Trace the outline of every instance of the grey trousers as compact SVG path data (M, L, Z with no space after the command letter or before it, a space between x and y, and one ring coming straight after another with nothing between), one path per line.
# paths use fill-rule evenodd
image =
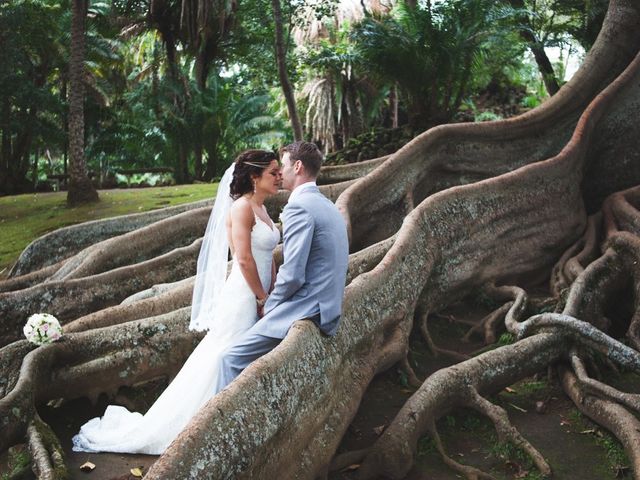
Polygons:
M236 343L228 348L223 354L215 392L216 393L223 389L232 381L252 362L275 348L283 339L264 336L248 330Z

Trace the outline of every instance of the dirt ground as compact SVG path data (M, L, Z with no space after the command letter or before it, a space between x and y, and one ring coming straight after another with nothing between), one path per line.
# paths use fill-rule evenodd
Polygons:
M607 433L581 415L560 389L556 379L545 372L522 381L490 398L506 409L517 428L545 457L554 471L553 478L564 480L613 480L617 478L632 478L627 459L619 444ZM483 417L467 410L456 410L442 419L438 427L448 453L458 462L471 465L490 473L500 480L522 479L535 480L543 478L523 453L509 445L500 444L491 424ZM93 407L86 398L67 402L56 408L47 405L40 408L40 414L59 436L65 450L71 479L102 480L136 479L130 470L137 467L145 473L157 457L145 455L75 453L71 451L71 438L88 419L101 414L110 400L103 396ZM404 375L394 368L374 378L363 399L360 407L338 449L339 453L366 448L372 444L414 391L406 382ZM435 343L444 348L469 353L482 347L481 343L461 343L460 339L467 328L453 319L478 320L489 310L477 303L463 302L449 308L440 315L430 319L430 327ZM419 441L416 464L405 480L445 480L463 478L445 466L429 437L424 437ZM421 378L452 363L441 356L435 358L427 352L423 340L414 334L411 339L410 361ZM131 408L145 409L164 387L164 383L157 382L143 389L121 391L118 399ZM357 479L357 463L344 470L330 474L330 480L348 480ZM640 378L627 374L613 382L631 385L632 391L640 391ZM97 466L90 474L80 470L80 466L87 461ZM0 473L8 472L6 453L0 459ZM29 474L19 478L36 478Z
M491 400L506 409L515 426L544 456L552 468L553 478L564 480L611 480L619 478L632 478L628 460L618 442L605 431L580 414L571 401L565 396L552 372L542 372L534 377L524 380L493 396ZM448 454L456 461L479 468L500 480L522 479L535 480L544 478L522 452L509 445L500 444L492 424L484 417L472 411L460 409L452 412L438 422L438 429ZM364 397L360 408L339 448L338 453L367 448L372 444L414 391L406 382L399 370L393 369L375 377ZM483 347L480 343L461 343L460 339L468 328L453 320L479 320L488 310L474 303L461 302L429 320L430 331L437 346L463 353L469 353ZM444 464L430 438L424 437L419 441L416 464L404 480L446 480L463 478ZM427 352L424 342L416 335L412 335L410 342L410 362L421 379L453 362L441 356L435 358ZM357 478L357 464L331 475L329 480L352 480ZM635 392L640 384L640 379L633 374L617 380Z

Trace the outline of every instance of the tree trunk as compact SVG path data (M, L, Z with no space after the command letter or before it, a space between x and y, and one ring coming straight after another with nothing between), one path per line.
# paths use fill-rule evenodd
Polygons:
M85 88L83 82L84 70L85 24L87 4L86 0L72 0L71 52L69 64L69 148L70 152L69 165L69 181L67 199L67 203L71 206L84 203L99 201L98 194L88 177L84 154L84 92Z
M17 194L31 191L31 183L27 180L26 176L30 166L30 161L29 157L33 135L34 124L36 118L37 108L33 106L28 109L27 114L17 115L20 120L21 129L16 133L16 137L11 143L11 153L8 166L8 176L6 182L7 193Z
M199 180L203 178L204 169L203 168L203 130L205 122L205 117L199 109L199 113L195 117L194 126L196 130L193 132L194 138L194 158L195 178ZM195 70L196 80L202 103L207 87L208 65L208 59L203 51L196 57Z
M218 160L218 156L217 147L219 139L219 133L217 127L214 127L214 131L209 131L206 137L206 147L207 155L206 168L203 179L206 181L210 181L217 176Z
M520 35L528 45L533 54L539 70L545 84L546 89L550 96L554 95L560 88L552 65L544 49L544 46L536 36L534 32L530 18L527 14L523 14L523 25L520 29ZM525 8L524 0L509 0L511 4L514 8L524 10Z
M68 117L68 112L67 108L65 108L62 115L63 119L64 132L62 149L63 153L63 174L67 176L68 170L68 154L69 140ZM68 103L67 92L68 84L67 79L63 77L61 82L60 97L62 104Z
M198 180L203 180L203 151L204 151L202 139L202 132L203 118L200 114L196 118L196 123L195 127L198 130L193 132L194 138L193 144L194 154L194 178Z
M537 64L547 90L550 96L554 95L558 91L560 87L553 68L549 59L545 52L544 47L535 37L531 32L521 31L521 36L528 41L529 47L534 55Z
M11 155L11 132L10 128L11 122L11 106L8 98L6 95L2 104L2 136L0 154L0 191L6 191L7 187L6 183L9 176L9 163Z
M179 184L183 184L189 182L189 172L188 165L189 153L188 148L185 142L181 139L177 139L178 145L177 144L178 158L178 165L176 169L176 182Z
M395 82L391 87L389 95L390 101L391 118L392 128L398 128L398 113L399 101L397 88L397 84Z
M295 141L303 140L303 131L301 122L298 115L293 88L289 80L286 64L286 51L284 46L284 42L282 26L282 18L280 0L272 0L272 4L275 26L275 53L279 77L280 81L286 101L294 136Z
M358 98L356 89L353 80L349 79L343 77L343 103L341 107L343 111L342 115L344 123L343 129L344 133L343 143L346 144L346 141L350 138L356 137L364 131L364 123L362 111Z
M36 148L33 161L32 179L33 189L35 191L37 187L38 183L38 169L39 157L40 153L38 148Z

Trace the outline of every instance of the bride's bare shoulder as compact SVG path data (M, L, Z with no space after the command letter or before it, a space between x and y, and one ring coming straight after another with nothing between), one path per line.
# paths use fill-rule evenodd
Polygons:
M252 207L248 199L241 197L233 202L231 209L230 216L232 220L236 220L242 223L251 223L254 219L254 215Z

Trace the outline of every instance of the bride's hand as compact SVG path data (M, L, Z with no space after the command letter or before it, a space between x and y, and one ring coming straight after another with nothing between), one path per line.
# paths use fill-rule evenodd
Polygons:
M268 298L268 294L266 294L262 297L256 297L257 307L257 314L260 319L264 316L264 307Z

